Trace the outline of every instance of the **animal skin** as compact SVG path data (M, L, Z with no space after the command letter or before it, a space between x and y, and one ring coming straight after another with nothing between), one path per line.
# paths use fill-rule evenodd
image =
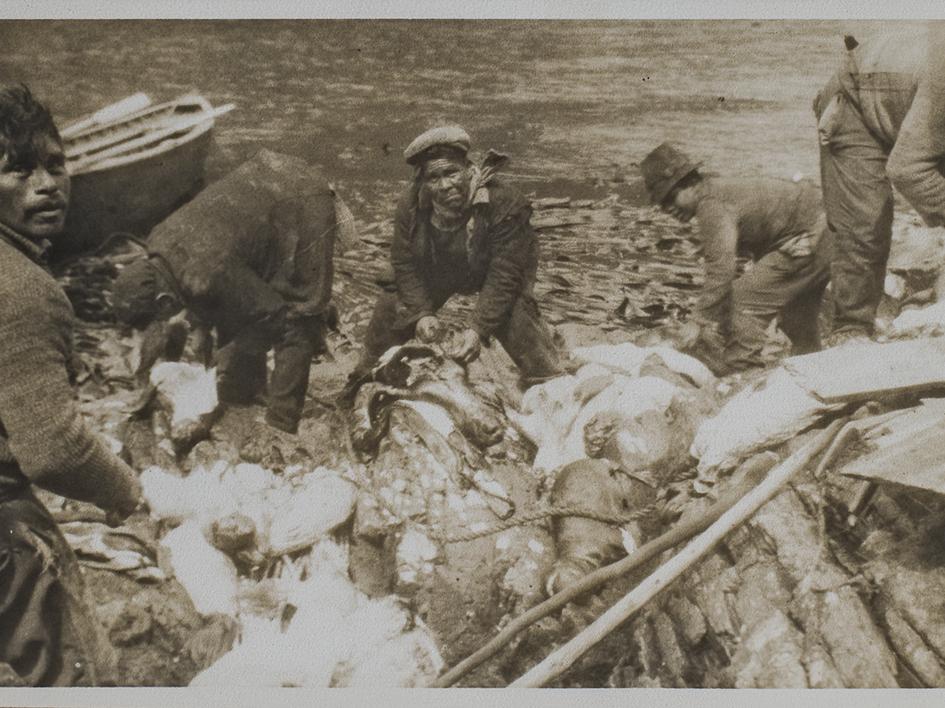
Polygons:
M501 406L496 396L487 391L482 395L472 387L464 367L428 346L404 345L385 354L373 375L375 380L362 385L356 396L349 420L353 446L361 454L371 454L387 430L389 405L397 400L427 402L441 407L446 411L465 438L482 449L501 441L505 427ZM429 360L433 365L424 367L423 360Z
M655 496L656 490L625 473L616 465L606 460L583 459L569 464L558 472L551 495L551 501L554 506L573 506L603 514L622 516L651 503ZM617 559L626 553L623 536L619 527L590 519L574 516L557 517L553 523L557 557L546 583L546 591L550 595L579 580L593 570ZM642 542L638 531L631 529L635 544Z

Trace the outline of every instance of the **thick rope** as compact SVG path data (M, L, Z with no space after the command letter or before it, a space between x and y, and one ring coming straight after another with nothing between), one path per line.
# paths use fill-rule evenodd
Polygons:
M775 455L762 454L753 457L739 468L734 485L720 491L718 501L696 516L680 521L660 536L639 547L626 557L609 565L597 569L515 618L490 641L433 682L432 687L449 687L508 645L518 634L541 619L552 614L583 594L594 591L609 581L625 575L657 557L663 552L689 539L707 528L757 484L761 481L778 459Z
M618 515L601 513L576 506L552 506L520 514L512 518L480 530L462 532L455 534L444 534L427 530L430 538L445 544L465 542L491 535L516 527L533 523L554 517L562 517L575 516L613 525L622 525L642 519L653 515L658 509L657 505L652 504L629 513Z

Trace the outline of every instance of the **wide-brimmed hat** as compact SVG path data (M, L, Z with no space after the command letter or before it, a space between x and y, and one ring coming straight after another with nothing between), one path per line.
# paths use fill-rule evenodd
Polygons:
M643 176L645 186L653 203L661 204L676 185L684 178L702 166L702 162L694 162L684 153L671 143L665 141L647 155L640 165L640 170Z
M445 125L432 128L417 136L404 151L404 158L408 164L417 165L422 162L434 152L433 148L445 148L457 151L464 156L469 152L471 140L467 132L461 127L457 125Z

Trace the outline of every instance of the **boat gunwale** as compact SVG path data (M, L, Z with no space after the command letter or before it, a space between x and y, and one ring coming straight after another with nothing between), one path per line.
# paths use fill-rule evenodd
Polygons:
M134 162L144 162L162 154L170 152L187 143L198 139L205 133L209 132L215 126L215 118L210 118L195 125L185 133L177 137L169 136L153 146L123 154L119 154L102 160L89 162L83 167L80 163L78 171L69 170L71 178L121 167ZM69 166L67 162L67 171Z
M171 100L147 106L135 112L104 123L92 125L62 140L66 147L88 139L98 133L103 133L110 130L114 130L122 125L128 125L154 117L160 112L167 111L179 105L189 103L199 106L202 112L211 112L213 108L212 104L203 95L187 93ZM68 130L68 125L62 130Z

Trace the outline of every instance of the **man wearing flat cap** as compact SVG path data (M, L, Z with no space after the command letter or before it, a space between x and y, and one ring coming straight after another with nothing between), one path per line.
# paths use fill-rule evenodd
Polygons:
M673 144L663 142L640 163L644 181L652 202L684 224L695 217L705 262L705 278L694 318L687 327L687 347L701 339L711 345L723 336L724 374L763 365L762 354L768 324L776 317L792 344L792 354L810 353L821 348L817 322L823 293L828 281L831 244L818 188L814 183L766 178L722 178L703 176L697 164ZM754 261L746 273L738 277L737 258L744 255Z
M526 199L496 178L495 173L508 159L490 150L480 166L473 165L467 157L471 142L467 132L458 126L440 126L422 133L405 149L405 161L415 169L414 179L397 208L390 256L397 292L383 292L377 302L365 338L363 355L351 377L347 392L352 394L380 356L389 348L416 336L423 342L438 339L441 329L436 313L453 294L479 294L473 317L459 336L455 358L468 363L478 356L481 346L495 336L518 367L526 384L560 374L558 355L550 333L542 321L532 291L538 264L538 242L530 223L531 208Z

